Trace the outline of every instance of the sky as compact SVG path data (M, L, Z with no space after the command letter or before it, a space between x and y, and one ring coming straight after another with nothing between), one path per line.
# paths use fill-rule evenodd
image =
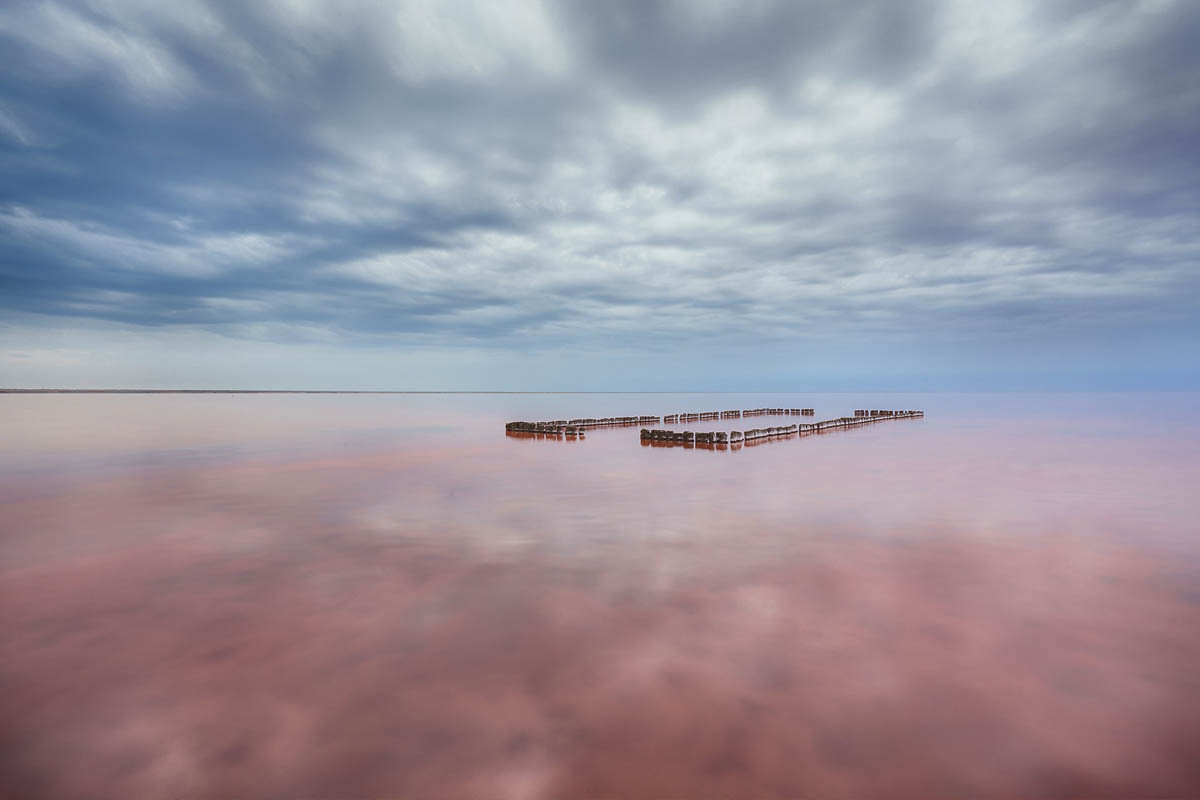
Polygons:
M853 0L467 2L10 0L0 5L0 387L462 390L1200 390L1200 2Z

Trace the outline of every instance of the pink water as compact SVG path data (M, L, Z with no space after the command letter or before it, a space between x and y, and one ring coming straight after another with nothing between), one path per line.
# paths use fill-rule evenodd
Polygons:
M0 792L13 797L408 797L565 798L760 797L1200 797L1200 398L1196 395L762 395L0 396ZM812 406L821 420L864 408L925 408L927 416L727 451L642 447L635 428L591 431L581 442L506 438L504 421L762 407ZM690 424L695 431L795 423L795 417Z

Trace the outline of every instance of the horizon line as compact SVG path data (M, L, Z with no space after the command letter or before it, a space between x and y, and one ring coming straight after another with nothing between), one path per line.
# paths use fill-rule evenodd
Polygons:
M1068 394L1147 393L1197 393L1198 389L1050 389L1046 388L1020 389L931 389L801 390L392 390L370 389L364 390L340 389L180 389L124 388L0 388L0 394L331 394L354 395L421 395L454 394L470 395L499 394L518 395L531 394L755 394L949 394L1064 393Z

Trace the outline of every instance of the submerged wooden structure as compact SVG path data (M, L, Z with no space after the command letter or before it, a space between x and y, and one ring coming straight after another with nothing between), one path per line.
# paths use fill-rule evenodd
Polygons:
M810 408L761 408L757 409L746 410L741 412L741 417L771 415L777 416L784 415L800 415L811 416L815 414L815 410Z
M728 431L681 431L643 427L639 434L643 445L724 448L757 442L850 428L892 419L924 417L922 410L903 410L857 409L852 417L843 417L815 422ZM580 439L586 430L605 427L629 427L639 425L697 422L767 415L814 415L814 409L782 409L764 408L751 410L668 414L661 417L651 415L561 420L538 422L517 421L506 423L506 435L522 438Z
M581 436L586 430L604 427L627 427L644 424L655 424L660 422L660 417L649 415L638 416L595 418L584 418L538 422L517 421L506 423L506 433L526 433Z
M745 431L710 432L679 431L641 428L640 435L643 444L691 445L698 446L703 444L732 445L760 440L795 436L851 428L892 419L923 417L925 412L918 410L875 410L862 414L856 411L854 417L843 417L810 423L799 423L788 425L749 429Z

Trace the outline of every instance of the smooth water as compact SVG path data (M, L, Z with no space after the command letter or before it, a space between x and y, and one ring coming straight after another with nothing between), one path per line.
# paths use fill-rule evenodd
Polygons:
M0 395L0 782L13 797L1067 797L1188 797L1200 794L1200 402L1197 394L810 395ZM579 442L506 437L504 421L705 411L766 405L816 407L815 418L758 418L663 427L722 431L842 416L858 408L924 408L927 416L724 451L643 446L636 428L593 430Z

